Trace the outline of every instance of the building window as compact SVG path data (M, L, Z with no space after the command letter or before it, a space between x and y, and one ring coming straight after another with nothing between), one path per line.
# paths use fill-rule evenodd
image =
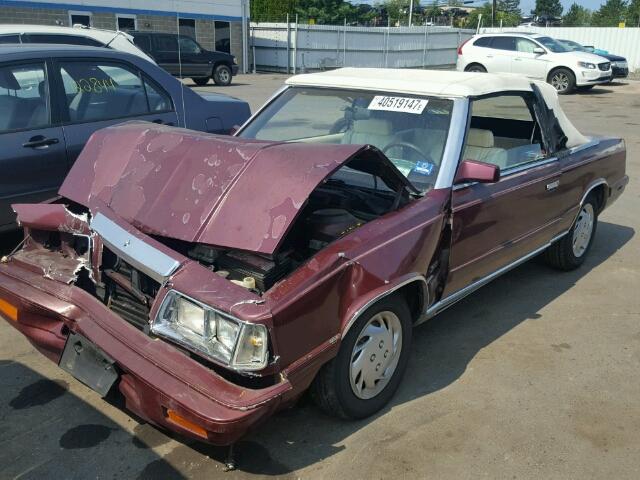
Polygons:
M195 19L179 18L179 34L190 37L196 40Z
M136 30L136 16L134 15L117 14L117 30L122 31L131 31Z
M215 21L215 50L223 52L230 53L230 23L222 21Z
M72 27L77 25L81 25L87 27L91 27L91 12L69 11L69 23Z

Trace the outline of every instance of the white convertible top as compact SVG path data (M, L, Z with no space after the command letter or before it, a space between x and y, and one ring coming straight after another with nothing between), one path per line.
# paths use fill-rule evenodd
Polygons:
M286 84L292 86L308 86L353 89L383 92L392 92L431 96L450 97L471 97L503 92L524 91L532 91L531 83L535 83L540 89L549 108L553 110L565 134L568 138L567 146L571 148L590 141L573 126L560 107L557 94L553 87L543 82L529 79L522 75L495 73L481 73L416 69L350 68L343 68L330 71L297 75L286 80Z

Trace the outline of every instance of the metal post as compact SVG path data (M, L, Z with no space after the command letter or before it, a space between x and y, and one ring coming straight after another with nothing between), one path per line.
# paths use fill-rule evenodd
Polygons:
M255 38L255 34L256 26L254 25L251 30L252 34L252 43L253 63L253 74L257 73L256 64L256 53Z
M291 41L290 34L291 34L290 29L290 22L289 15L288 12L286 16L287 28L287 45L286 50L287 54L286 67L286 73L289 74L290 72L290 45Z
M408 26L411 27L412 25L412 20L413 4L414 4L413 0L410 0L409 18L408 22Z
M428 26L424 25L424 39L423 52L422 65L424 69L426 66L426 55L427 51L428 33Z
M390 26L388 25L386 33L385 48L385 68L387 68L388 62L388 50L390 31Z
M297 66L297 56L298 34L298 14L296 14L295 26L294 39L294 44L293 65L293 74L296 74Z
M343 60L342 67L346 66L346 41L347 25L346 16L344 19L344 23L343 42Z
M242 11L242 34L243 38L242 43L242 70L244 74L248 73L248 57L249 55L247 45L248 36L247 33L247 25L249 21L249 13L247 9L248 2L245 0L243 0L241 5Z

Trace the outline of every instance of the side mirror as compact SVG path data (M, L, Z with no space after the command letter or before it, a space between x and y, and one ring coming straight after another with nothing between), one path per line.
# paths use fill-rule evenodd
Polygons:
M545 54L546 52L543 48L539 47L536 47L533 49L533 53L539 55Z
M459 166L454 181L454 185L468 182L491 183L497 182L500 178L500 169L497 165L471 160L463 160Z
M594 52L595 48L594 46L584 46L586 50L590 52Z

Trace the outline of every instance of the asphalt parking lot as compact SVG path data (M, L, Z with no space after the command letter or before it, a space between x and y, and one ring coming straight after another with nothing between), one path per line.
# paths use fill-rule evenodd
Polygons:
M0 479L78 478L221 479L281 477L288 478L483 478L640 479L640 251L638 202L640 189L640 82L629 81L562 98L566 113L583 133L622 136L627 142L630 183L621 199L600 217L596 241L584 266L575 272L558 273L534 260L503 276L416 330L407 375L392 403L376 417L356 422L338 421L321 413L308 400L274 417L237 446L238 471L223 473L225 450L180 440L142 423L105 401L37 353L21 335L0 320ZM278 75L238 76L231 88L203 87L248 100L254 111L285 79Z

